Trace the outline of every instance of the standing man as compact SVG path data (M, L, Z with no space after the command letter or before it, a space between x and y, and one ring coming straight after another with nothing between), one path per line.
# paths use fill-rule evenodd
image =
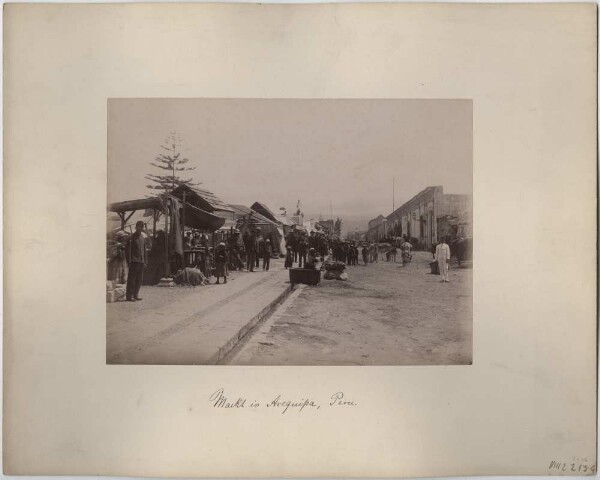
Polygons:
M126 289L126 301L140 301L139 293L142 283L144 269L147 263L146 239L143 233L144 225L143 221L136 222L135 231L131 236L127 244L126 254L129 270Z
M448 274L448 263L450 259L450 249L444 237L436 247L435 257L437 261L438 265L439 272L441 276L441 282L449 283Z
M257 253L256 249L257 243L255 234L251 233L246 237L245 235L245 247L247 258L247 269L249 272L253 272L255 267L256 257L256 253Z
M243 264L239 255L238 243L239 241L239 231L236 229L232 229L228 240L229 246L229 263L233 269L238 270L243 269Z
M308 239L308 243L309 249L311 248L315 248L316 250L317 244L317 240L315 235L315 231L314 230L310 232L310 235Z
M246 266L248 270L250 270L249 265L249 252L250 236L250 232L246 229L242 237L242 241L244 248L244 257L246 262Z
M320 242L318 243L319 247L319 253L321 257L321 262L325 262L325 257L327 256L329 252L329 248L328 241L324 233L320 237Z
M255 238L256 236L255 242L256 246L255 251L256 252L255 259L255 267L259 269L260 263L260 256L261 252L262 244L264 240L261 233L261 228L257 227L255 231Z
M308 244L307 239L305 234L303 233L300 237L298 241L297 247L299 260L299 268L303 268L301 267L306 263L308 250Z
M269 271L271 255L272 255L272 246L269 238L264 241L263 252L263 270L268 271Z
M368 263L369 249L367 245L368 244L364 244L362 250L362 255L365 267Z

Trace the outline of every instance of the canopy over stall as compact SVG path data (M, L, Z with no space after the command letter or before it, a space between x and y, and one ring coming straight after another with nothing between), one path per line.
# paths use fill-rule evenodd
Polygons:
M183 239L183 226L213 232L217 230L225 223L225 219L201 209L194 205L189 204L186 200L182 202L176 197L167 194L154 197L114 203L109 205L109 211L117 213L121 220L121 228L125 228L126 223L136 211L142 210L146 211L151 210L153 224L152 239L157 240L157 233L156 226L160 216L164 214L164 253L162 261L164 265L164 274L169 275L170 271L170 253L182 251Z
M252 204L250 208L268 219L277 223L280 223L280 219L264 204L260 202L257 201Z
M263 231L263 235L270 237L274 248L275 253L283 253L285 250L285 243L282 230L278 224L254 210L242 205L230 205L234 212L238 227L242 235L248 227L260 227Z
M170 198L169 194L158 197L154 197L113 203L109 205L109 211L117 213L121 219L122 229L127 222L136 211L141 210L154 210L163 214L166 211L168 202ZM224 224L225 220L220 217L207 212L190 204L187 202L181 206L186 209L182 216L182 226L214 232Z
M171 191L171 195L183 200L185 195L186 202L200 209L211 213L216 212L226 212L231 213L233 212L232 208L213 193L207 190L201 189L183 184Z
M162 200L158 197L148 198L118 202L110 204L108 210L112 212L117 213L121 220L121 228L124 229L128 221L136 211L143 210L149 210L149 209L157 211L164 212L164 208Z
M224 231L236 226L233 209L227 204L213 193L207 190L183 184L172 190L171 194L190 205L190 204L202 210L224 219L224 221L220 228Z
M272 226L276 228L278 226L277 223L267 218L258 212L254 211L251 209L242 205L230 205L234 212L235 217L238 222L245 220L248 220L250 224L259 226L260 225L268 225Z

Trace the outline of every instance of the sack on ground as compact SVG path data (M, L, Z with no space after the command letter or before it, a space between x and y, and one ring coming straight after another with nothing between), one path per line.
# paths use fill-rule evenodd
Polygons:
M188 267L178 271L174 278L175 283L179 285L183 285L194 286L207 284L209 282L199 269Z

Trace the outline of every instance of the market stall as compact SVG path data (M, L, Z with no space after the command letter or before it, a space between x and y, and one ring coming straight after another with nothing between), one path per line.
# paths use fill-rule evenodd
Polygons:
M150 241L151 247L148 257L148 264L144 276L144 284L157 284L160 278L170 275L172 271L187 266L192 262L198 263L198 256L208 254L208 245L204 248L190 249L186 248L184 237L186 228L211 234L220 228L226 220L203 210L188 202L184 191L181 199L168 194L147 198L114 203L109 205L109 211L116 213L121 221L121 230L125 231L128 222L136 212L144 211L144 217L151 217L151 230L147 221L145 230Z

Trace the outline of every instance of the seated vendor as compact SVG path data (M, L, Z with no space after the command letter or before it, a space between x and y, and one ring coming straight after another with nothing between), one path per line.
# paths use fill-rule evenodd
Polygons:
M200 234L199 232L195 232L191 241L191 244L192 248L198 248L200 245Z
M206 235L204 234L202 234L200 238L200 247L205 248L209 247L208 246L208 239Z
M191 231L187 231L184 238L184 248L188 249L192 247L192 233Z
M316 254L315 248L310 248L309 251L306 262L305 263L305 268L310 269L315 269L317 265L318 261L318 258Z

